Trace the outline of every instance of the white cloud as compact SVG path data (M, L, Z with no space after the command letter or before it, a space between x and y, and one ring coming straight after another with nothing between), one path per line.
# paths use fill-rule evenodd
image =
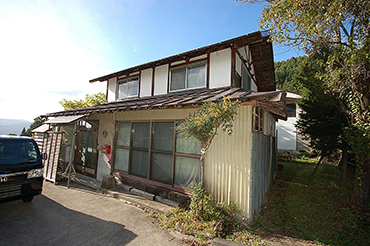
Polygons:
M107 67L104 60L75 42L76 38L72 36L67 28L52 15L39 16L21 12L17 12L4 19L0 19L0 29L2 33L0 40L0 65L1 69L0 96L0 118L11 118L31 120L41 114L62 110L58 102L63 98L71 99L84 98L85 94L90 93L105 92L105 83L91 83L87 80L106 74ZM69 95L80 91L75 97Z

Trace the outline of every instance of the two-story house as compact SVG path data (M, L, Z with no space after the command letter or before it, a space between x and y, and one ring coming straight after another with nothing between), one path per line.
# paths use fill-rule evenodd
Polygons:
M206 100L216 101L228 96L232 100L239 100L240 104L231 137L221 131L214 139L206 155L204 174L204 184L208 192L219 202L236 202L241 207L244 216L251 218L258 211L275 171L276 161L276 147L275 122L279 119L286 119L285 106L285 92L275 90L274 67L272 44L268 40L268 36L260 32L256 32L129 68L91 80L90 83L106 83L107 103L100 106L62 111L48 114L50 124L58 126L59 132L64 132L61 143L61 149L70 150L72 145L73 125L67 123L78 121L74 165L76 170L101 180L105 174L113 174L119 177L123 183L154 193L166 191L188 193L191 182L200 182L200 145L198 141L184 137L174 131L175 125L197 109ZM65 163L71 155L62 152L61 158Z

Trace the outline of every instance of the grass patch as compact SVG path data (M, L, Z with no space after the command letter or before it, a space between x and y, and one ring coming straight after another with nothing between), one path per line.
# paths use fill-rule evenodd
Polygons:
M314 169L315 164L309 161L300 161L296 160L282 163L284 167L283 170L279 170L275 179L267 195L267 204L263 206L260 215L256 217L252 227L255 229L278 232L283 234L333 245L363 245L359 239L364 239L369 245L370 239L370 233L362 233L370 228L366 223L366 218L360 218L356 220L356 215L352 212L349 201L352 190L351 182L344 186L339 186L337 183L341 172L335 167L327 164L322 164L311 183L307 183L309 178ZM344 240L344 238L349 238L349 240Z
M188 208L176 208L165 214L150 213L150 216L156 219L162 228L180 232L184 234L193 235L196 239L184 239L184 242L190 245L207 245L214 236L250 245L265 245L260 238L269 238L275 234L313 241L306 245L370 245L370 214L359 214L350 206L349 202L352 191L353 172L349 169L348 181L346 185L338 185L340 175L340 171L334 166L326 164L321 165L312 181L308 183L309 178L317 162L299 159L286 162L280 162L283 166L283 170L278 170L276 176L266 196L266 202L261 209L261 213L256 216L251 227L246 227L241 224L239 219L240 211L235 204L217 204L213 202L212 197L199 186L194 187L191 202Z

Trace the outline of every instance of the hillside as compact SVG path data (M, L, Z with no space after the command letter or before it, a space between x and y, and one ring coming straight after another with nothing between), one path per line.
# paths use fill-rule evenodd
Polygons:
M0 135L7 135L10 133L18 135L20 135L23 128L28 128L32 122L24 120L16 119L4 119L0 118Z

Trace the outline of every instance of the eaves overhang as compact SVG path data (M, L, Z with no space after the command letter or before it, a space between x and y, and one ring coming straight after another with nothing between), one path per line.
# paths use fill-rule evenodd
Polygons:
M112 102L96 106L85 108L74 109L50 113L45 116L49 117L72 116L81 116L85 117L97 114L120 112L124 111L153 110L173 108L179 109L182 108L197 108L206 101L217 101L227 97L231 100L238 100L243 104L250 104L255 101L264 102L272 108L275 115L280 118L283 118L285 113L284 110L285 102L281 101L284 99L284 91L255 92L229 86L220 88L197 90L180 93L174 93L163 95L154 96L142 98L137 98Z

